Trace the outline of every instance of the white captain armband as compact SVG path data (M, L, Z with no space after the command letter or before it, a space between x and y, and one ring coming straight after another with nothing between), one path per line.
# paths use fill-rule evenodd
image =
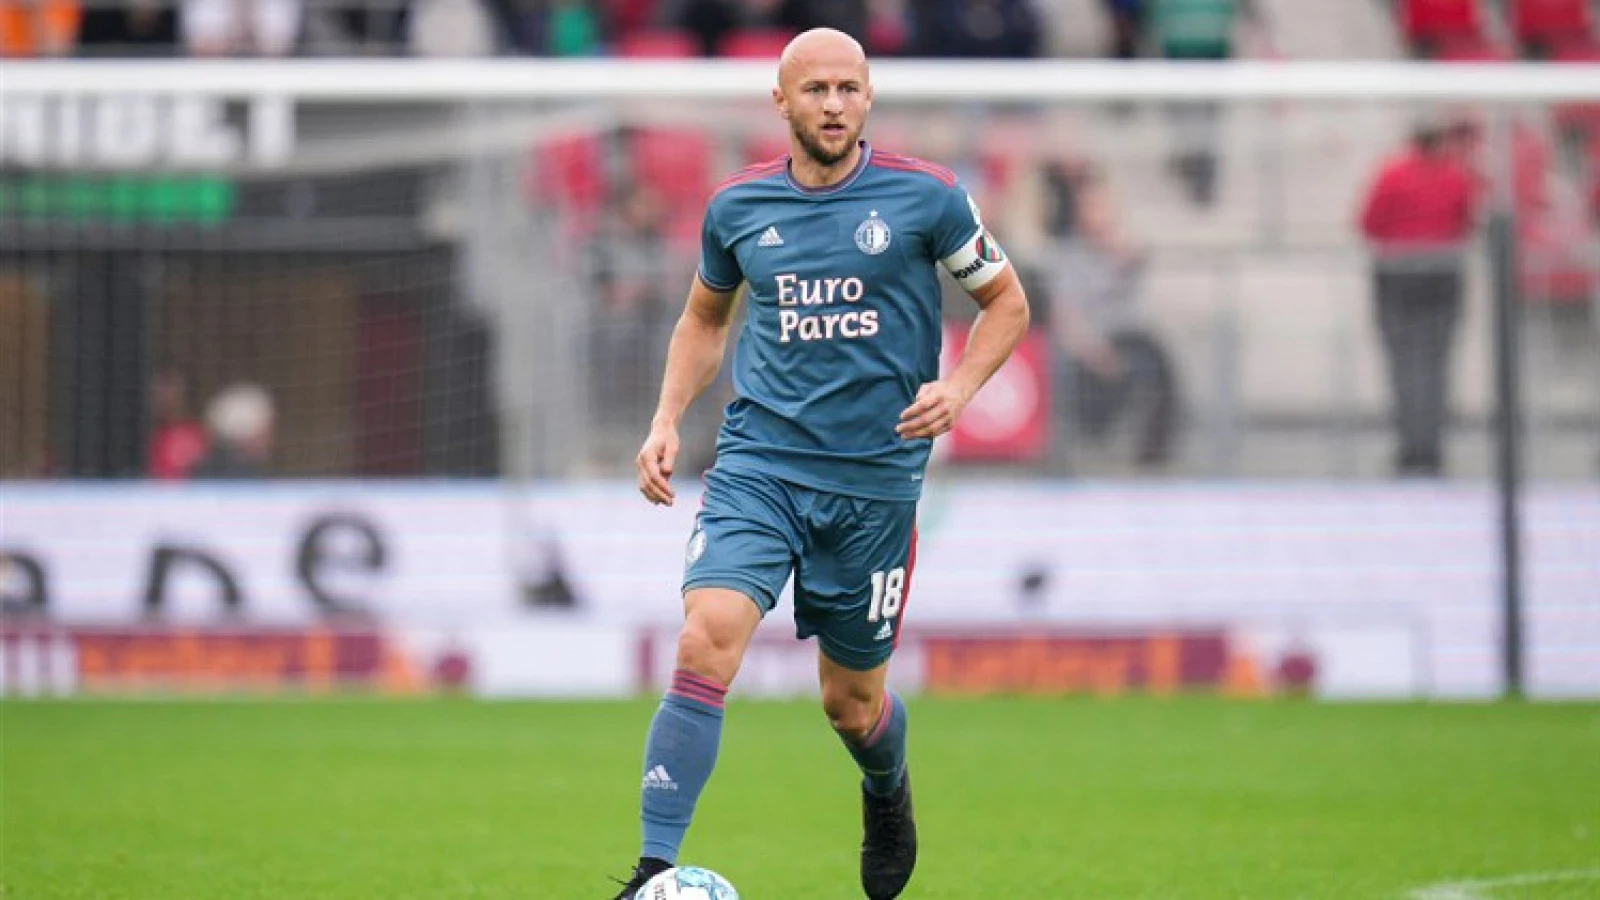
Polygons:
M986 284L998 275L1007 265L1007 259L1003 251L987 230L980 225L977 231L953 253L941 260L944 267L963 288L970 292Z

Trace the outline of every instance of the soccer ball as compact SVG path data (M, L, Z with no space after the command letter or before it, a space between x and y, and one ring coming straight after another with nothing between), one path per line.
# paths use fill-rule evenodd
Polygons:
M642 887L635 896L636 900L739 900L738 892L726 879L714 872L700 867L679 867L660 872Z

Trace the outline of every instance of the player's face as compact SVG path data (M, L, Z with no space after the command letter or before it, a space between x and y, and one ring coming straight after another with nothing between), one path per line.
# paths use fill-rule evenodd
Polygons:
M872 102L865 61L848 46L821 48L796 58L781 80L776 99L781 113L787 118L796 142L813 161L824 166L834 165L850 155L861 135Z

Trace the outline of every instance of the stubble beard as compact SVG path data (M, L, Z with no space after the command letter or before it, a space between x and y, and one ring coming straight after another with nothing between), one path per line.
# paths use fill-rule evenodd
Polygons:
M803 150L813 163L826 167L830 167L846 159L857 144L860 134L859 129L848 137L837 151L829 150L820 142L820 128L814 133L796 123L792 125L792 132Z

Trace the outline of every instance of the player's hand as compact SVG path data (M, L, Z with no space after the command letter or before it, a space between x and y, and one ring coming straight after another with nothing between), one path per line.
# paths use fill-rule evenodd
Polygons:
M971 398L960 389L949 381L934 381L925 384L920 388L914 402L901 413L896 430L903 439L935 438L951 430L960 414Z
M679 437L676 427L670 424L654 424L636 459L638 485L642 495L653 504L672 506L675 496L669 482L672 475L679 450Z

